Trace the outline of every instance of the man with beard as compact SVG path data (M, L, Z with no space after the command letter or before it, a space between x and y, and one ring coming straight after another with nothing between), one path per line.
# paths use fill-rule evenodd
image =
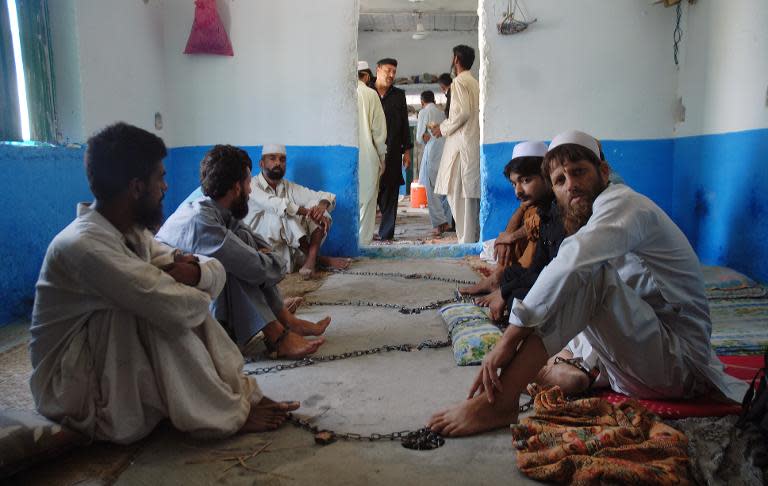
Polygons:
M545 180L541 172L542 161L547 150L546 144L534 141L520 142L514 147L512 157L504 170L505 177L511 182L520 205L510 219L506 229L496 239L494 247L499 266L492 275L471 286L460 289L461 294L488 294L474 300L479 305L489 307L494 321L502 318L505 310L511 306L515 298L523 299L541 271L556 255L560 244L565 236L561 217L551 188Z
M450 111L447 119L431 129L433 136L446 138L434 192L447 196L454 220L459 243L473 243L479 240L480 177L479 84L470 71L475 59L474 49L465 45L459 45L453 48L452 68L458 73L451 85Z
M392 240L394 237L398 200L400 188L405 182L402 175L402 168L409 168L411 164L411 150L413 146L411 140L407 106L405 92L393 85L397 70L398 61L389 57L378 61L376 71L377 75L374 87L380 99L384 111L386 122L386 151L384 172L381 176L377 201L381 214L381 219L378 234L381 240Z
M321 335L330 323L330 316L315 324L295 317L287 308L276 284L284 278L282 258L271 251L270 245L242 222L248 211L248 202L251 191L251 159L244 150L228 145L216 145L201 159L200 178L204 197L182 204L161 228L156 237L160 241L183 250L215 258L222 263L227 275L226 285L213 306L214 315L230 333L245 355L258 351L257 345L263 341L275 357L298 359L315 352L324 340L307 340L302 336Z
M517 423L519 396L528 383L559 384L559 379L548 374L547 360L555 357L576 335L585 338L598 361L599 374L612 389L635 398L678 399L708 394L739 401L746 390L746 384L724 374L723 368L710 346L711 325L698 259L682 232L655 203L622 184L609 184L609 168L601 158L594 138L582 132L568 131L554 137L544 161L542 172L549 177L569 235L562 243L557 256L542 272L524 300L515 300L504 336L485 357L466 401L433 415L428 424L432 430L449 436L470 435Z
M259 175L252 178L251 187L252 191L248 201L248 211L244 221L254 232L262 237L271 245L272 251L278 254L283 259L285 272L291 272L300 266L299 273L306 279L315 277L317 264L336 269L343 269L349 266L351 259L320 256L319 250L327 235L331 225L330 212L335 208L335 195L331 193L316 191L284 179L287 161L285 145L268 144L263 147Z
M33 368L30 385L37 409L42 415L79 431L94 440L130 443L145 437L162 420L168 418L175 428L201 436L222 437L236 433L271 430L283 423L289 411L298 407L298 403L277 403L263 396L255 380L242 374L243 357L209 312L209 304L224 285L225 273L219 261L202 256L184 255L156 241L147 229L159 225L162 217L162 200L167 187L162 159L167 155L163 140L144 130L120 122L106 128L88 140L84 163L95 202L78 206L78 217L54 238L47 251L37 284L32 320L30 349Z

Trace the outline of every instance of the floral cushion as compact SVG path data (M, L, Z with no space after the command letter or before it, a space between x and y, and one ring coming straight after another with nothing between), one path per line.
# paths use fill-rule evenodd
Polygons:
M6 477L19 471L38 461L50 458L78 444L87 442L87 438L80 434L53 422L32 411L4 410L0 412L0 478Z
M448 329L452 342L455 361L459 366L476 365L480 364L486 353L490 351L502 336L502 331L492 323L487 314L487 310L471 303L457 303L443 307L439 311Z
M702 266L702 271L706 290L730 290L752 288L758 286L755 281L743 274L727 267L715 266Z

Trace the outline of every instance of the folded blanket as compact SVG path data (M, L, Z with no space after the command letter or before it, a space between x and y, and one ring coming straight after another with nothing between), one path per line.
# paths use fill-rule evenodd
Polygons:
M623 484L664 485L687 485L692 483L688 472L689 458L687 451L688 440L684 434L665 424L633 399L616 406L598 397L567 401L559 387L542 388L537 385L529 385L529 392L534 398L535 414L511 426L515 447L519 449L517 463L522 472L533 479L578 485L594 485L610 482Z

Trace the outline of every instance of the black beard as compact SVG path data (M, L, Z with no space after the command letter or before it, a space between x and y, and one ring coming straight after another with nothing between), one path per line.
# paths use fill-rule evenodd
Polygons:
M151 204L149 197L143 195L138 202L136 218L136 224L149 230L154 233L159 229L163 221L163 212L162 199L155 205Z
M266 169L265 171L269 179L273 181L278 181L282 179L284 175L284 171L280 168L275 168L271 169Z
M238 220L242 220L247 216L248 212L248 198L243 191L241 192L241 196L238 200L234 202L230 209L233 217Z

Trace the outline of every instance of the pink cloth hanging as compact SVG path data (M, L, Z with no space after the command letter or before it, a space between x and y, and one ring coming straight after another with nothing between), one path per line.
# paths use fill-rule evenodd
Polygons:
M194 22L186 46L184 54L209 54L233 56L233 49L229 38L220 19L216 6L216 0L195 0L195 13Z

